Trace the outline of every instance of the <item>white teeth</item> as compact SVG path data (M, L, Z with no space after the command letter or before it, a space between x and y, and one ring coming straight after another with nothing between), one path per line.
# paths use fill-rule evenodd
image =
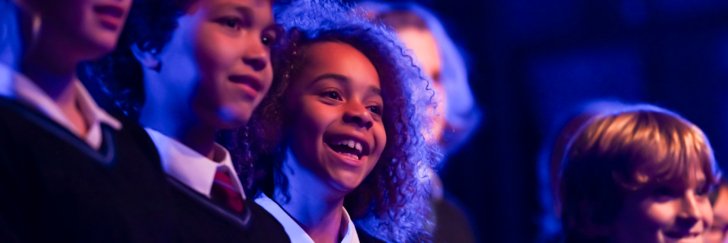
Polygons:
M345 140L339 141L335 144L342 146L346 146L352 149L354 149L358 151L360 153L362 152L363 148L362 144L356 141L349 139L350 140Z
M341 154L352 159L357 160L359 159L357 155L352 154L348 153L339 153Z

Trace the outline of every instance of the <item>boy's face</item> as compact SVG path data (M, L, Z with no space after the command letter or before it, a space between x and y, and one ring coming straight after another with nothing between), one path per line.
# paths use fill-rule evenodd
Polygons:
M178 26L169 42L158 56L161 66L160 76L163 83L157 95L167 95L168 102L187 118L204 126L219 129L235 128L246 124L255 108L267 92L272 82L272 71L270 61L270 46L276 41L277 29L273 22L271 4L269 0L198 0L190 8L187 14L178 19Z
M705 177L702 172L698 172L695 180L687 184L679 182L661 182L640 189L626 196L620 212L614 226L614 232L617 242L704 242L704 236L713 222L713 214L708 195L709 187L705 182Z
M706 243L720 243L728 241L728 238L726 238L726 232L728 229L728 187L722 185L718 191L718 195L714 204L713 209L714 217L714 221L706 237Z
M40 26L37 38L41 41L45 41L56 48L62 49L73 59L86 60L99 57L111 51L115 47L133 0L68 0L64 1L48 0L21 0L20 3L28 5L33 13L40 18Z

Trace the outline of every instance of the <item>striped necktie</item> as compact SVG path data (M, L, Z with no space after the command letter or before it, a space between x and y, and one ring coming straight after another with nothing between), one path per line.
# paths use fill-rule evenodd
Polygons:
M218 167L215 174L213 183L210 194L212 201L221 206L229 210L238 214L242 213L244 208L243 199L242 195L235 183L233 178L225 167Z

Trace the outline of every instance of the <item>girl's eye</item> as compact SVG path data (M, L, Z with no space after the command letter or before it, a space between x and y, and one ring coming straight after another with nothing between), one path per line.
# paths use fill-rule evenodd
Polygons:
M323 93L322 94L323 97L335 100L339 100L339 101L343 100L343 99L339 93L335 91L327 91Z
M379 106L369 106L368 108L370 112L371 112L378 115L382 115L382 111L383 109Z
M262 42L265 46L269 46L269 47L275 44L277 40L277 38L275 34L271 33L264 33L261 37L261 44Z
M264 30L261 36L261 43L262 43L266 46L271 46L277 43L279 34L282 30L281 30L277 27L274 27Z

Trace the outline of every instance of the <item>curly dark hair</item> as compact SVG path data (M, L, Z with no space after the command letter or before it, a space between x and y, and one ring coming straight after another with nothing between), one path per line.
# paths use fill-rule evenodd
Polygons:
M161 51L169 41L173 33L178 26L177 19L186 13L188 9L196 0L134 0L127 21L119 39L116 49L108 55L96 61L84 64L80 73L82 79L101 84L104 90L124 112L128 116L137 119L145 97L142 67L131 51L131 46L136 46L142 51L157 53Z
M275 187L287 192L287 181L280 169L284 160L290 118L284 113L285 95L290 82L305 66L303 55L312 44L323 42L338 42L350 45L364 54L372 63L378 72L381 82L382 95L385 106L383 120L387 137L387 143L377 164L361 185L346 197L345 206L359 227L379 238L395 242L430 241L432 224L429 201L429 185L420 168L434 165L441 157L436 147L425 143L423 134L429 123L423 112L434 104L431 99L434 94L417 66L393 34L383 27L369 22L354 9L331 1L299 1L285 6L276 6L276 20L288 31L282 47L274 55L274 82L267 96L253 115L246 129L239 133L240 147L233 152L243 164L255 164L255 186L249 191L264 192L271 195ZM427 89L427 92L416 92L415 89Z

